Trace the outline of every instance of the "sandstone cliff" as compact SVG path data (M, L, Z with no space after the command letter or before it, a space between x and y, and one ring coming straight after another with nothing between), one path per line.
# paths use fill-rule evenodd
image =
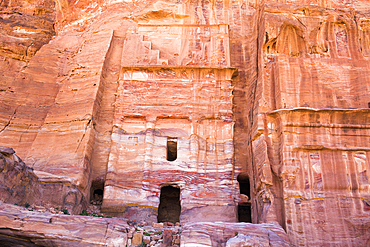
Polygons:
M370 4L366 1L310 1L306 0L284 1L250 1L246 0L184 1L63 1L1 1L0 62L0 145L12 147L48 188L39 189L34 203L46 203L52 191L59 191L52 205L57 206L72 205L71 210L78 214L92 200L98 199L102 211L118 217L135 217L139 220L156 221L164 187L179 188L180 222L210 221L244 221L259 223L275 222L285 229L291 244L299 246L368 246L370 201L369 125L370 49L369 36ZM206 240L208 245L214 245L214 240Z

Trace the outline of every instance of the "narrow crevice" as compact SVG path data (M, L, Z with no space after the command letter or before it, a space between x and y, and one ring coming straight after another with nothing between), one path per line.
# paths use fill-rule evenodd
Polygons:
M75 152L77 153L78 150L86 134L88 128L92 120L90 119L86 125L84 132L82 136L81 140L80 140Z
M1 133L9 126L15 115L18 107L14 110L14 111L12 115L7 123L3 128L3 129L0 130L0 134Z

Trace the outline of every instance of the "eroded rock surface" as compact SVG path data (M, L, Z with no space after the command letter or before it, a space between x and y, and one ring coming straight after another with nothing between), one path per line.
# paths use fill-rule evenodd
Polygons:
M57 176L43 172L35 171L29 167L17 156L12 148L0 146L0 197L2 202L15 204L16 205L39 206L41 205L58 207L74 214L77 214L87 207L86 201L81 192L71 182L68 178Z
M127 232L129 227L125 220L79 216L75 216L60 214L42 213L21 208L17 206L6 204L0 202L0 239L5 246L12 246L16 245L27 246L115 246L126 246L127 242Z
M202 222L198 223L188 223L181 226L168 225L161 223L156 223L151 226L144 224L140 224L143 226L134 226L128 223L127 219L109 218L101 218L85 216L76 216L61 214L54 214L47 212L31 211L21 207L2 203L0 201L0 239L2 242L2 246L13 246L17 244L24 246L134 246L145 244L152 246L273 246L290 246L285 231L277 224L266 224L226 223L221 222L217 223Z
M55 2L51 0L47 1L32 1L22 0L20 1L2 1L0 5L0 52L1 58L7 57L18 60L28 62L40 48L50 40L55 33L54 28L55 17L56 13L55 8Z
M15 156L15 151L11 148L0 146L0 195L1 201L11 203L22 205L26 203L30 204L35 202L36 198L39 198L40 196L38 185L38 179L33 170L26 166L26 165L16 154Z
M182 223L196 221L251 221L255 223L275 222L285 229L290 242L295 245L369 246L370 189L369 136L369 39L369 3L365 1L291 1L287 3L271 1L153 1L57 1L54 8L51 3L40 14L52 18L55 9L55 27L58 35L45 45L52 32L34 36L20 24L16 13L3 13L4 36L4 50L11 50L11 55L3 55L0 82L0 144L13 148L46 186L54 186L52 190L40 189L41 198L52 198L49 191L61 191L52 203L56 205L69 205L71 212L79 212L87 200L112 215L156 222L163 187L170 186L180 189L180 195L174 199L181 207L179 218ZM208 229L217 229L211 224L205 224L206 230L194 232L206 247L214 244ZM25 2L18 10L29 13L25 19L31 24L40 20L33 7ZM258 242L271 244L271 235L261 228L247 225L264 236ZM40 49L28 52L24 49L33 38ZM236 242L249 242L248 234L242 231ZM16 8L4 0L1 6L11 11ZM23 46L18 46L10 40L25 38ZM39 28L50 27L50 22L45 22Z
M55 34L54 25L56 18L55 2L51 0L45 1L34 1L21 0L17 1L1 1L0 4L0 95L2 95L4 90L6 92L14 93L14 88L12 88L13 81L18 77L20 72L25 68L30 60L42 46L48 43ZM8 106L4 105L5 109Z
M205 222L199 223L189 223L183 225L181 239L181 246L219 246L233 247L242 246L284 246L288 247L290 244L287 236L284 230L277 224L260 224L238 223L225 223L217 222L215 223Z
M368 7L363 8L365 2L357 1L347 5L339 2L333 3L337 8L319 5L286 5L267 3L265 9L265 35L263 48L264 74L261 85L263 89L259 111L259 126L253 142L253 149L258 161L255 164L261 180L260 187L260 205L266 205L273 214L267 217L275 217L284 224L292 244L301 245L319 245L324 242L335 245L364 246L369 244L367 236L370 230L367 222L369 217L368 203L369 197L368 124L370 98L367 93L369 85L369 64L366 39L367 25L369 17ZM285 212L284 218L279 219L281 210ZM266 165L271 167L271 171L266 171ZM260 210L261 217L264 212L262 206Z

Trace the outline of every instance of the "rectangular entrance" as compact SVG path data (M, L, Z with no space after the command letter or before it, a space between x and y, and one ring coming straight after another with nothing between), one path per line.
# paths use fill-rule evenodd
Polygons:
M180 190L181 189L170 186L161 187L160 202L158 210L158 222L169 222L174 223L179 222L180 212L181 214L180 195Z

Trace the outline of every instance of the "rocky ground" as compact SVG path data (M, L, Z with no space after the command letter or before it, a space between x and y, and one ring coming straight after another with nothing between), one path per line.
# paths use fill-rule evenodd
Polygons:
M231 246L290 246L285 231L277 224L226 223L222 222L212 223L208 222L188 223L182 225L169 223L153 223L149 226L144 222L138 223L127 219L107 217L100 215L70 215L64 210L27 205L19 206L0 202L0 239L2 246L159 246Z

